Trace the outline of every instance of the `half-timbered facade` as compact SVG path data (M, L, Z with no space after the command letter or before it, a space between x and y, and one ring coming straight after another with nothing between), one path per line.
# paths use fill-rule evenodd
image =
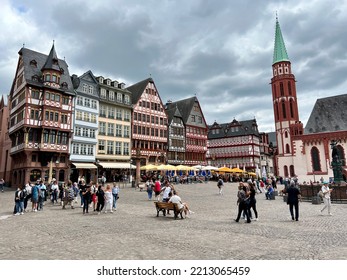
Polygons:
M73 182L77 182L79 176L83 176L88 183L91 180L96 181L96 167L95 163L96 159L96 149L98 130L99 100L99 88L98 83L91 71L88 71L79 77L73 74L72 79L75 90L76 96L74 100L74 104L75 112L74 110L73 129L74 131L70 150L71 172L70 178Z
M244 121L238 121L235 119L230 123L219 124L215 122L209 127L208 140L208 156L207 156L209 163L214 166L221 167L225 166L231 168L238 167L247 171L255 171L260 163L260 141L257 123L255 119Z
M184 164L189 165L205 165L206 163L207 141L208 127L207 125L197 97L193 97L175 102L168 104L167 109L178 108L182 116L183 121L185 126L185 136L186 144L185 159Z
M140 164L145 166L148 162L153 164L162 163L166 163L167 157L166 153L167 149L167 115L158 91L152 78L148 78L129 87L127 89L132 92L133 115L132 122L132 157L136 162L136 180L138 180L140 176Z
M9 121L9 136L12 142L10 153L12 160L12 186L22 185L29 180L34 181L40 178L48 180L55 178L60 181L68 180L69 140L72 130L72 120L74 91L66 62L58 58L53 44L48 56L25 48L19 50L19 60L14 80L9 97L10 114Z
M130 164L131 134L131 92L124 88L125 83L122 83L100 76L96 78L99 84L100 91L99 94L99 123L97 153L96 158L101 168L103 168L107 179L113 179L112 177L122 169L129 169Z
M11 165L12 161L10 155L9 157L11 146L11 141L8 134L8 128L9 110L7 102L7 96L3 95L1 98L0 103L0 178L4 179L5 183L10 186L9 182L11 179Z
M177 107L175 107L170 109L166 109L168 117L168 130L167 163L173 165L177 165L184 164L185 160L186 143L185 138L186 133L185 132L185 128L181 113L180 112Z

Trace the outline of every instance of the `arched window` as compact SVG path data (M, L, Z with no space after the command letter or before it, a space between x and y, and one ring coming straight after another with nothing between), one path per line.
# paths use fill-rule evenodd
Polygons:
M290 114L291 118L294 118L293 101L291 99L290 101Z
M290 148L289 144L286 144L286 153L290 153Z
M312 171L321 171L320 158L319 151L317 147L313 147L311 150L311 157L312 167Z
M279 119L280 115L279 117L279 105L277 102L275 106L276 108L277 119Z
M285 138L288 138L288 133L289 132L285 131Z
M292 82L288 81L288 92L290 97L292 94L291 87L291 83Z
M273 84L274 97L275 96L277 99L277 95L276 84Z
M284 168L284 175L285 177L289 177L288 168L286 165L282 168Z
M295 173L294 166L292 165L290 165L290 175L291 177L295 177Z
M280 82L280 90L281 96L284 96L284 89L283 84L284 83Z
M282 110L283 118L286 119L286 108L285 103L286 102L282 101Z

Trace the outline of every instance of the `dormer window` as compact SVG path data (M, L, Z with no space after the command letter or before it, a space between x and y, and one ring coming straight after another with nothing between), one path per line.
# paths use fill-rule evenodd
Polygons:
M67 89L68 87L67 83L65 82L64 81L61 85L62 88Z
M37 64L36 60L31 60L30 62L30 66L37 68Z
M58 65L58 59L54 58L53 57L52 61L54 65Z
M38 75L34 75L33 77L32 75L32 80L35 81L37 81L38 83L39 79Z
M56 84L57 80L57 76L56 75L52 75L52 82L55 82Z
M51 80L51 75L49 74L45 74L44 79L45 82L49 81L48 82Z
M60 68L60 73L63 74L64 74L64 69L62 68Z

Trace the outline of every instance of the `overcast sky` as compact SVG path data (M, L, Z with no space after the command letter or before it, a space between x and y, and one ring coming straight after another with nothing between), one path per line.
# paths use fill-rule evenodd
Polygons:
M238 0L104 0L18 1L0 0L0 94L9 94L18 59L18 52L22 46L48 55L54 39L58 57L66 59L70 73L80 75L89 70L96 75L124 82L127 87L152 75L164 105L168 99L175 101L196 95L199 101L208 124L229 122L234 119L245 120L256 118L260 131L274 131L272 96L270 85L271 78L276 16L277 12L288 54L296 80L300 119L305 125L317 98L343 94L347 93L347 0L266 1Z

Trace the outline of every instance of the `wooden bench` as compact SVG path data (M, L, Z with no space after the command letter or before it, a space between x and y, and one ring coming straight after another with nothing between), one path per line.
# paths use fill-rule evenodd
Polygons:
M154 202L154 203L156 207L157 213L157 217L159 216L159 212L161 211L163 212L163 216L166 216L166 212L167 210L171 210L174 211L174 218L177 219L179 214L180 214L182 220L183 218L183 214L182 216L183 208L181 209L178 208L178 204L177 203L161 202L156 202L158 201Z

